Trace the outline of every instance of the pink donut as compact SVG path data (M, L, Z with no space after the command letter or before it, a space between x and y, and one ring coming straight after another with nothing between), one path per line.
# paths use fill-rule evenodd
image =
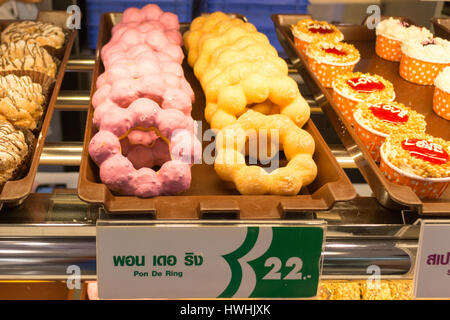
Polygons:
M159 6L155 4L148 4L142 8L141 11L142 12L145 19L146 20L159 20L165 11L161 10Z
M160 166L166 162L171 160L169 146L160 138L156 144L151 148L147 146L139 145L131 145L129 148L126 156L132 163L137 170L144 167L151 168L155 166Z
M130 7L125 10L122 15L121 23L136 22L141 22L143 19L144 18L142 13L140 9L134 7Z
M134 78L132 72L139 73L138 69L129 71L121 76L120 70L126 72L122 65L118 64L116 69L111 72L107 71L106 82L101 86L97 90L94 94L92 101L94 108L96 108L107 100L111 100L115 104L120 107L127 107L130 103L139 98L146 98L151 99L160 104L162 108L175 108L190 116L194 95L192 90L184 77L179 77L174 74L162 72L159 74L140 75L140 77ZM145 68L151 69L150 65Z
M180 26L179 25L179 21L178 17L174 13L168 12L164 12L159 19L161 22L166 28L167 29L171 30L172 29L179 30Z
M95 108L107 99L109 95L111 89L111 85L107 84L100 87L97 86L98 89L95 92L92 97L92 104L94 108Z
M190 166L187 164L177 160L172 160L164 163L159 171L159 176L162 182L163 195L168 195L175 194L186 191L189 188L191 180L191 175Z
M153 170L148 168L141 168L134 172L132 184L135 186L134 190L134 194L139 197L152 197L160 195L164 192L163 191L161 180L157 173Z
M134 194L134 186L129 182L133 181L133 177L135 173L135 170L131 162L125 157L120 154L116 154L106 159L106 160L100 164L100 178L105 185L110 189L119 193L123 195L130 195Z
M181 64L184 58L183 52L181 48L181 34L178 36L174 36L173 30L169 32L169 36L167 36L165 30L157 27L153 23L154 28L146 28L145 32L141 31L137 28L132 28L122 27L120 30L118 29L108 44L103 47L101 51L101 57L104 58L113 51L127 51L140 44L145 44L150 48L158 52L163 52L170 56L171 59Z
M158 139L159 137L155 132L151 131L132 130L128 135L129 142L134 145L143 145L147 146L150 145Z
M113 104L104 103L96 108L94 114L99 110L103 112L104 116L98 118L99 130L90 141L89 148L89 153L94 162L100 167L100 177L103 183L110 189L124 195L133 195L140 196L164 194L174 194L185 191L189 188L191 179L190 166L201 157L201 145L195 134L195 127L193 119L176 109L161 109L155 101L143 98L133 101L128 108L121 108ZM156 128L166 138L170 141L170 148L162 138L157 138L152 148L144 145L146 132L139 133L139 128ZM154 171L150 168L156 165L162 165L157 176L159 182L155 182ZM128 134L128 142L122 143L120 138ZM161 185L162 188L148 189L152 186ZM126 146L125 150L121 152L121 146ZM139 183L144 183L147 187L142 187ZM136 138L139 144L134 144ZM129 133L133 133L130 140Z
M117 136L112 133L108 131L101 131L92 138L89 145L89 153L94 162L99 163L103 163L107 159L111 157L116 154L119 154L121 149L121 145L117 138Z
M171 146L170 150L182 151L182 153L174 155L170 153L173 160L170 160L162 144L168 145L159 138L160 144L151 148L141 145L132 145L127 148L127 156L123 155L120 151L121 142L117 136L107 131L100 130L92 139L89 146L89 153L91 157L97 164L100 168L100 177L103 183L110 189L124 195L128 195L145 196L145 194L151 194L151 196L162 194L174 194L185 191L189 188L191 179L190 168L192 164L191 159L195 159L197 155L190 155L189 151L186 147L196 138L185 130L183 133L173 134L174 139L170 141ZM152 193L148 188L144 193L141 189L141 181L154 181L155 175L163 188L152 189ZM162 165L157 175L151 167L157 165ZM199 150L201 154L201 148Z
M176 194L188 190L191 180L191 166L201 158L202 148L197 136L197 125L190 115L194 98L193 90L185 78L181 64L184 58L178 17L172 13L164 12L156 5L150 4L141 9L131 8L124 11L121 22L113 26L111 40L101 49L101 56L105 71L96 81L96 90L92 97L92 102L94 109L93 124L99 130L90 141L88 150L92 160L100 167L100 180L111 190L121 195L131 195L142 197ZM153 169L154 166L161 166L157 174Z

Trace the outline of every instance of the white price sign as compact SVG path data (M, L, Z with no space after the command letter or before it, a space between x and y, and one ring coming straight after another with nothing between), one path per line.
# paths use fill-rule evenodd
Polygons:
M422 221L419 242L414 280L414 290L416 298L450 298L450 221Z
M320 275L320 265L324 234L324 224L315 222L310 225L300 224L229 224L201 226L202 225L153 223L120 226L106 225L97 227L97 269L99 297L107 299L120 298L282 298L315 297Z

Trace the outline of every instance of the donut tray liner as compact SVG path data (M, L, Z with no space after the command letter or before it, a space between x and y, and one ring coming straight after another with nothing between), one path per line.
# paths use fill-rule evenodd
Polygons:
M72 48L76 34L76 30L66 30L66 21L69 15L66 11L40 11L37 18L40 21L51 22L63 28L66 34L66 40L64 44L64 55L55 58L60 61L54 83L50 88L44 109L44 113L40 121L38 130L33 130L34 140L30 147L31 152L29 156L29 160L22 167L19 174L16 178L6 182L3 186L0 193L0 205L9 206L13 207L18 206L26 199L32 190L45 140L51 121L56 101L60 90L66 67ZM7 20L0 20L0 30L2 30L8 25L15 21Z
M280 42L289 58L302 77L314 96L317 102L329 119L344 145L356 163L360 171L369 185L380 204L390 209L399 210L410 210L425 215L450 215L450 188L448 188L440 198L436 200L419 199L411 188L392 183L385 179L376 163L333 100L333 90L322 86L317 78L313 73L306 59L296 48L290 26L305 18L311 18L311 15L285 14L273 14L272 19ZM344 41L353 45L360 51L361 59L355 67L354 72L378 74L393 83L397 101L403 103L425 116L427 124L427 133L450 141L450 122L436 115L432 109L434 86L418 85L404 80L399 73L399 62L391 62L378 57L375 52L375 44L376 38L375 29L368 28L370 19L366 17L361 25L336 25L344 35ZM434 21L435 29L438 36L449 39L449 19L439 19ZM413 24L411 20L404 17L395 17ZM388 18L384 16L380 19Z
M203 163L192 166L192 180L190 188L187 192L172 196L159 196L151 198L140 198L132 196L122 196L114 194L100 181L98 166L89 158L88 147L89 143L96 131L92 124L93 110L92 104L88 112L86 128L78 186L78 194L81 199L89 203L103 204L107 213L118 215L123 214L145 213L156 219L207 219L211 218L236 219L269 219L294 218L298 215L306 212L327 210L331 208L336 201L348 201L354 199L357 194L350 181L341 168L317 129L310 119L304 127L314 138L316 145L314 159L318 167L318 175L314 182L300 191L299 195L293 196L259 195L240 195L233 185L221 180L215 172L213 165ZM104 13L101 18L97 47L96 63L94 67L91 92L91 97L95 90L96 78L104 71L99 52L104 44L108 42L111 36L111 27L121 19L121 13ZM194 119L202 121L202 129L204 133L209 127L203 116L205 100L201 87L188 64L184 60L183 67L186 79L191 85L195 93L195 101L193 105L192 115ZM180 23L182 33L188 30L190 24ZM203 149L211 142L203 141Z

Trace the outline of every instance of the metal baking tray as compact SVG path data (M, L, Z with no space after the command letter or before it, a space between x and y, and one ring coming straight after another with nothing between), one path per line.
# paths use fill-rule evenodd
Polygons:
M356 197L356 192L351 183L339 165L325 142L311 120L303 127L315 138L316 148L314 158L318 167L318 175L314 182L306 188L302 189L299 195L290 197L270 195L250 196L240 195L236 189L220 179L214 170L213 166L203 163L192 166L192 180L190 188L187 192L174 196L161 196L145 199L132 196L118 196L112 193L99 179L99 170L97 166L90 158L88 151L89 142L96 131L92 124L93 108L90 104L87 120L78 186L78 196L85 201L91 203L103 204L106 210L111 213L134 213L145 212L158 219L190 219L219 217L224 218L257 219L272 219L291 217L298 213L330 209L336 201L347 201ZM111 27L121 19L121 13L104 13L101 18L97 47L96 61L93 72L91 95L95 92L95 85L98 75L104 71L99 52L111 37ZM196 96L193 106L192 115L195 120L201 120L203 132L210 127L204 119L203 112L205 105L205 98L199 83L195 77L191 68L184 60L183 67L187 81L191 84ZM190 24L182 23L180 28L183 33L188 30ZM210 142L204 142L204 147Z
M278 38L286 53L308 86L316 100L331 122L347 150L353 158L359 169L378 200L384 206L392 209L405 210L413 210L421 214L450 215L450 187L438 200L421 200L409 187L397 185L386 180L359 138L333 101L332 90L323 87L313 73L304 57L295 47L293 36L290 30L290 25L295 24L300 20L312 16L308 15L282 14L276 14L271 17L274 23ZM375 52L375 29L370 30L366 25L366 18L361 25L335 25L344 33L344 41L353 44L360 51L361 59L355 67L355 71L374 73L379 74L393 83L397 101L401 102L408 106L425 115L428 133L450 141L450 127L448 121L436 115L432 109L432 101L434 86L423 86L414 84L402 79L399 74L399 63L380 59Z
M66 40L64 46L64 53L60 61L54 84L48 94L49 98L47 99L48 103L45 108L41 123L40 130L34 133L35 137L33 145L31 147L32 153L27 167L22 175L19 179L7 181L4 185L0 193L0 203L9 206L16 206L21 204L28 196L32 189L36 173L39 165L39 161L47 133L52 117L56 100L60 90L65 71L66 65L70 55L76 34L76 30L68 30L66 27L66 21L70 15L65 11L40 11L36 20L40 21L51 22L63 28L66 32ZM6 26L14 21L9 20L0 21L0 25L2 29Z

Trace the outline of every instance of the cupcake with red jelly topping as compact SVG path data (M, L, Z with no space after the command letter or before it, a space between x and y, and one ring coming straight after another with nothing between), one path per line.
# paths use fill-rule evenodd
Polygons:
M400 103L396 102L390 102L386 101L373 104L369 103L359 103L353 115L355 127L355 130L363 143L367 148L373 158L376 162L380 162L380 147L388 136L399 131L425 132L426 126L425 116Z
M446 120L450 120L450 67L446 67L437 77L434 82L435 86L434 94L433 99L433 109L435 113Z
M383 20L377 24L376 31L377 38L376 39L376 51L377 55L384 59L391 61L400 61L402 56L401 47L402 43L413 38L419 41L424 41L428 39L433 38L433 34L426 28L412 25L404 21L392 17Z
M395 93L392 83L380 76L375 74L357 72L355 73L348 73L337 76L332 85L333 91L333 100L348 121L353 125L353 113L358 103L363 102L368 102L375 103L383 101L393 101L395 97Z
M450 66L450 41L436 37L436 38L420 41L415 39L409 40L402 45L402 56L399 71L402 78L414 83L424 85L433 85L435 79L438 75L445 67Z
M291 26L291 30L294 37L294 41L297 48L301 53L305 54L307 46L314 41L337 42L342 41L344 37L341 31L340 31L333 25L325 21L319 21L307 18L309 19L300 20L297 24Z
M450 142L444 140L424 133L400 132L388 137L380 149L381 160L380 169L384 176L390 181L397 184L411 187L416 194L421 198L436 199L440 197L448 186L450 182Z
M360 55L358 50L353 45L342 42L323 42L315 41L309 45L306 51L306 55L311 69L324 87L331 88L333 79L340 74L352 72L355 66L360 59Z

